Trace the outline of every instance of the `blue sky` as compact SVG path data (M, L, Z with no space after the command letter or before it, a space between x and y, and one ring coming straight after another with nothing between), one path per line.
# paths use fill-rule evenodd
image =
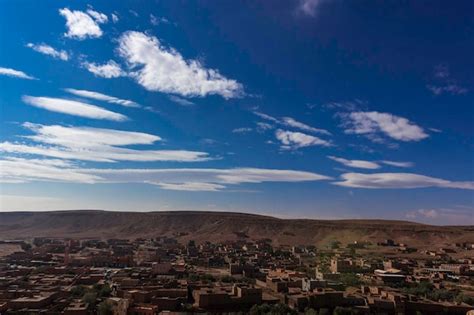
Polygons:
M176 210L182 209L253 212L278 216L331 219L356 218L402 219L435 224L474 224L473 105L474 4L470 1L383 2L332 0L298 0L290 1L245 1L240 3L219 1L180 2L174 1L76 1L72 2L42 1L1 2L0 97L0 210L98 209L141 211Z

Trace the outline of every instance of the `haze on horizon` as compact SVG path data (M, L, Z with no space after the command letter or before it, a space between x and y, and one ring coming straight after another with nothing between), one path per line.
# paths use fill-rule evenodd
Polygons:
M287 218L344 219L396 219L443 225L474 225L473 59L474 5L471 1L389 2L380 3L333 0L256 1L239 3L213 1L183 4L173 1L106 1L42 2L30 1L0 3L0 32L2 39L0 54L0 211L30 211L72 209L98 209L128 211L195 210L248 212Z

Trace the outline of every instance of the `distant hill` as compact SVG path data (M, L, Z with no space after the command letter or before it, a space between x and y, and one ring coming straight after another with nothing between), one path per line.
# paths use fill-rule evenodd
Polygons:
M193 239L198 242L207 240L212 241L235 240L240 238L255 239L270 238L276 244L286 244L290 245L305 244L321 245L336 240L346 243L356 241L370 241L375 242L390 238L400 242L415 246L440 246L444 243L452 243L462 241L474 241L474 226L433 226L404 221L374 220L331 220L285 219L252 214L220 212L186 211L154 212L124 212L81 210L41 212L0 212L0 239L21 239L45 236L54 237L91 238L134 238L143 237L172 236L183 242Z

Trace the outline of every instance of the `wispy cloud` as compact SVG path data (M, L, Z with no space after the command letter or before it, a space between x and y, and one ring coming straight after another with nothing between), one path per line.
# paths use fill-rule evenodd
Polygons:
M329 110L333 110L349 112L362 111L366 111L368 107L366 101L356 99L352 101L339 101L329 102L322 105L322 107Z
M214 94L219 95L227 99L241 96L243 92L243 88L241 84L234 80L228 79L220 74L218 70L205 68L198 60L185 60L183 57L176 49L164 47L158 38L139 32L130 31L125 33L120 37L119 42L118 52L127 62L133 70L130 75L141 85L148 90L181 95L187 97L191 97L195 96L202 97Z
M298 121L290 117L283 117L282 120L283 124L287 126L299 129L303 131L317 133L328 135L332 134L326 130L313 127Z
M96 22L101 24L106 23L108 22L108 18L107 15L104 14L99 12L92 9L89 9L85 12L87 12L87 14L94 18L94 19Z
M299 182L326 180L331 179L326 176L310 172L274 169L244 168L233 168L229 169L133 169L118 170L114 169L90 170L89 173L103 177L106 181L117 182L127 182L132 181L144 182L157 185L170 184L179 185L181 189L190 183L194 183L193 188L199 183L219 185L224 186L248 183L279 182ZM214 190L219 189L214 185ZM168 189L172 187L168 185Z
M427 89L431 91L435 95L447 94L456 95L466 94L469 90L465 87L462 86L457 83L457 80L453 79L449 68L445 65L439 65L434 68L433 74L434 78L433 83L426 85Z
M422 188L429 187L450 188L474 190L474 182L468 181L463 182L457 181L453 181L416 174L408 173L377 173L373 174L351 173L345 173L341 175L342 181L333 183L340 186L359 188L386 189L399 189Z
M214 183L198 182L183 182L181 183L158 183L154 184L157 185L161 188L165 190L188 191L204 191L213 192L222 190L226 188L226 186L219 184Z
M281 148L286 150L291 149L296 149L313 146L322 146L327 147L333 145L328 141L324 140L318 137L306 134L299 132L295 132L284 130L278 129L275 133L276 139L281 142Z
M60 15L62 15L66 20L67 33L63 34L67 37L76 39L81 40L88 38L97 38L102 37L103 33L99 25L108 21L107 16L91 9L86 12L76 10L72 11L68 8L64 8L59 10Z
M273 123L283 126L298 129L302 131L327 135L331 135L331 134L328 130L313 127L299 121L291 117L287 117L277 118L262 112L257 111L253 111L254 114L262 119L266 120Z
M387 165L392 166L404 168L409 168L414 166L414 163L412 162L393 161L392 161L385 160L381 162Z
M2 158L0 161L0 183L20 183L34 181L55 181L79 183L92 183L99 179L99 177L91 174L87 174L83 173L74 166L61 160L47 159L33 159L11 158Z
M252 131L254 129L247 127L242 127L240 128L236 128L232 130L233 133L242 134L248 133Z
M9 68L6 68L0 67L0 75L8 76L13 77L24 79L33 80L37 79L36 78L25 73L25 72Z
M113 112L97 106L81 102L59 98L43 97L37 97L25 95L21 98L25 103L33 106L51 111L76 116L103 120L122 121L127 120L127 117L121 114Z
M29 48L33 49L33 50L42 54L50 56L56 59L60 59L64 61L68 61L69 59L69 54L64 50L57 50L54 48L46 44L42 43L38 44L28 43L26 46Z
M259 117L265 120L275 123L281 123L280 120L272 116L261 112L255 111L253 111L254 114Z
M58 125L45 126L45 125L26 123L23 126L33 132L35 135L23 137L35 142L37 144L18 143L4 142L0 144L0 151L13 154L20 154L37 155L62 159L104 162L131 161L145 162L158 161L196 162L210 160L208 153L204 152L181 150L141 150L126 148L123 146L138 145L150 145L162 139L158 136L144 133L118 130L82 127L66 127Z
M341 113L338 115L342 120L342 125L345 129L345 133L352 134L367 135L372 141L380 141L380 134L384 135L396 140L408 142L409 141L419 141L430 136L425 132L423 128L405 118L388 113L382 113L374 111L369 112L361 112Z
M81 90L69 88L66 88L65 91L66 91L77 96L103 101L110 103L117 104L128 107L140 107L140 105L135 102L130 100L122 99L116 97L103 94L98 92L85 90Z
M156 15L150 14L150 23L155 26L157 26L161 24L168 24L170 23L169 20L164 17L154 16Z
M302 13L308 16L314 17L318 15L320 8L323 3L328 2L328 0L299 0L297 11Z
M377 169L381 167L380 165L374 162L361 160L351 160L333 156L328 156L328 158L344 165L348 167L366 169Z
M440 95L446 93L454 95L459 95L468 93L468 89L453 83L439 86L441 85L427 85L427 87L432 93L436 95Z
M302 171L273 169L245 168L217 169L195 168L167 169L86 169L62 162L56 163L57 160L31 160L14 158L16 159L0 159L0 182L54 181L65 182L90 183L145 183L157 186L167 190L194 191L221 191L232 185L250 183L257 184L267 182L302 182L328 180L332 178L320 174Z
M98 77L109 78L115 78L119 77L124 76L126 75L124 71L122 69L119 64L112 60L109 60L108 62L104 64L100 64L88 62L84 62L82 65L83 67L93 74Z
M118 23L120 19L119 18L117 14L111 14L112 22L114 23Z
M196 104L188 100L174 95L171 95L167 97L173 102L182 106L191 106Z

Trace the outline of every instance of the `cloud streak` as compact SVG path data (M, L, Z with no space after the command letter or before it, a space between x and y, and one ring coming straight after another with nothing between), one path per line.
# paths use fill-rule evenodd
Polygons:
M413 167L415 163L411 162L393 161L389 161L385 160L380 162L390 166L405 168Z
M69 59L69 54L64 50L57 50L54 48L48 45L43 43L39 44L28 43L26 46L29 48L33 49L33 50L42 54L50 56L56 59L59 59L64 61L68 61Z
M470 181L460 182L462 181L453 181L416 174L410 173L377 173L373 174L351 173L346 173L341 175L342 180L333 184L341 186L359 188L384 189L400 189L423 188L432 187L474 190L474 182Z
M0 75L8 76L18 78L30 80L36 80L36 78L25 73L25 72L9 68L0 67Z
M132 161L142 162L161 161L194 162L206 161L210 159L207 152L180 150L140 150L125 148L123 146L138 145L150 145L162 139L158 136L144 133L109 129L105 129L85 127L66 127L58 125L52 125L48 126L36 124L26 123L23 126L35 134L31 136L23 137L35 142L37 144L18 143L4 142L0 144L0 151L5 153L16 154L20 154L37 155L61 159L103 162Z
M37 160L17 159L0 159L0 181L5 182L52 181L62 182L93 183L144 183L157 186L167 190L190 191L221 191L233 185L248 184L258 184L266 182L286 182L290 183L328 180L330 177L310 172L290 170L247 168L214 169L198 168L164 169L91 169L79 168L62 161L44 159Z
M50 111L61 113L69 115L88 118L101 120L124 121L128 119L127 117L121 114L113 112L97 106L81 102L59 98L43 97L37 97L25 95L22 98L23 102L30 105Z
M276 124L287 127L298 129L302 131L313 133L317 133L327 135L331 135L331 134L328 130L313 127L306 124L298 121L291 117L284 117L280 119L264 113L256 111L252 112L262 119L263 119Z
M366 169L378 169L382 166L374 162L361 160L351 160L333 156L328 156L328 158L344 165L348 167Z
M94 99L95 100L104 101L109 103L118 104L127 107L140 107L140 105L135 102L130 100L122 99L116 97L103 94L98 92L85 90L81 90L69 88L66 88L65 91L74 95L86 98Z

